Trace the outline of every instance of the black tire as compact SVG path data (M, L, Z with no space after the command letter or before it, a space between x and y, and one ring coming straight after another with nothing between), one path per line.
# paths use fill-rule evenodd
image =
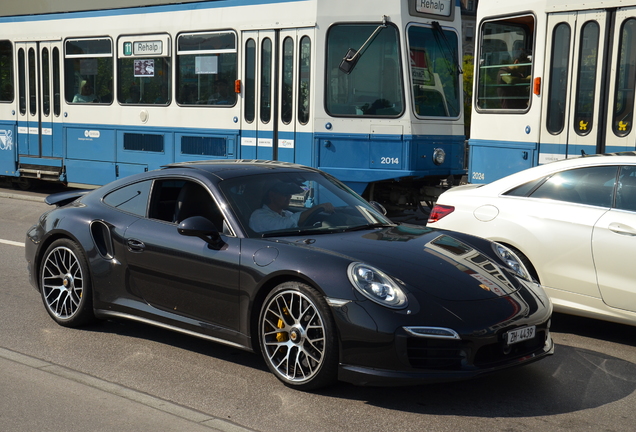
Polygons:
M259 343L263 357L272 373L287 386L301 390L313 390L333 384L337 379L338 355L338 345L334 321L325 299L314 289L302 283L296 282L286 282L277 286L266 298L261 309L258 324Z
M49 314L58 324L68 327L78 327L96 321L93 308L91 280L88 265L84 252L76 243L68 239L58 239L49 246L39 267L40 271L40 290L45 308Z

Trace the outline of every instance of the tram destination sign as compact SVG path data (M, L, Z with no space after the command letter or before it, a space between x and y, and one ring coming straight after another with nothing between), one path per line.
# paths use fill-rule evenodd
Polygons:
M453 0L412 0L412 6L411 11L416 13L421 14L435 15L445 17L451 17L453 10Z
M162 55L163 51L162 41L135 41L133 44L133 55Z

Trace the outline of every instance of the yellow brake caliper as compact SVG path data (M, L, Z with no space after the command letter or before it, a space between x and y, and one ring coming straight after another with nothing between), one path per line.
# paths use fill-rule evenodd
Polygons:
M276 336L276 340L279 342L285 342L288 340L288 336L287 332L277 332ZM285 327L285 323L282 318L279 318L277 325L277 328L282 329ZM288 309L284 308L283 307L283 312L285 315L289 315Z

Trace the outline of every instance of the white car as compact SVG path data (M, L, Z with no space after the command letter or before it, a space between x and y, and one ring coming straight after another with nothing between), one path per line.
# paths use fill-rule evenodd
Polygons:
M553 300L555 311L636 325L636 153L588 156L555 162L525 170L486 185L466 185L450 189L441 195L431 213L427 226L458 231L483 237L511 247Z

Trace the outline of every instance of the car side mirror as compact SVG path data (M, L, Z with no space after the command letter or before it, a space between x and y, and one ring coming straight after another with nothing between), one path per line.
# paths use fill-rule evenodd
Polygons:
M219 250L225 245L215 225L207 218L200 216L192 216L184 220L179 224L177 229L180 235L191 236L200 238L206 242L212 249Z

